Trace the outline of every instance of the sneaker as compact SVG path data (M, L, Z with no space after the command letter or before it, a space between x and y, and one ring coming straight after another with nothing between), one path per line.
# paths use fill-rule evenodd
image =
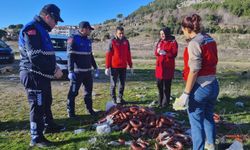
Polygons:
M65 130L66 128L64 126L60 125L57 124L53 122L54 123L49 124L45 126L44 133L57 133Z
M216 145L212 144L205 143L205 149L208 150L215 150L215 146Z
M41 137L41 138L33 140L31 140L29 145L32 147L36 146L42 148L50 147L53 146L53 143L45 138L46 137Z

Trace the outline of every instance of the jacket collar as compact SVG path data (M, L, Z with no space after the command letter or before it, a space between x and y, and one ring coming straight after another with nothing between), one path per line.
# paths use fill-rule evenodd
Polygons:
M34 18L34 21L37 22L45 28L45 31L46 29L49 33L52 29L41 17L36 15Z

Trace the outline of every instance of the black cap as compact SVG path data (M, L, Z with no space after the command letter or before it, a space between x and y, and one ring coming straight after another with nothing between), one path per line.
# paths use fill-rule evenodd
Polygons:
M54 4L49 4L45 5L42 9L41 12L48 14L57 21L64 22L60 16L60 9Z
M79 28L88 28L92 30L94 30L94 28L90 26L90 23L86 21L83 21L79 23Z

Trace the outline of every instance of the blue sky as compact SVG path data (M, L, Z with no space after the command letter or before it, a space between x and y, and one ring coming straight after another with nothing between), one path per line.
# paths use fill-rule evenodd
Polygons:
M61 15L65 23L60 23L57 25L78 25L79 22L85 20L89 21L92 24L102 23L104 21L108 19L116 18L117 14L122 14L125 16L129 15L132 12L140 7L145 5L154 0L1 0L0 17L0 28L6 27L12 24L25 24L31 20L32 20L35 15L39 13L41 9L44 5L49 3L53 3L60 7L61 11Z

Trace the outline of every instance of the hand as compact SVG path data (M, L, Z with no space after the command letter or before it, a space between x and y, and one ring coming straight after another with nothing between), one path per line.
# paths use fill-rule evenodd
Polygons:
M159 53L161 49L158 47L157 49L157 53Z
M106 68L105 71L105 75L110 76L110 68Z
M134 73L134 72L133 68L130 68L130 72L132 76Z
M76 80L76 76L74 72L69 72L68 77L69 80Z
M160 50L159 53L159 55L166 55L166 51L164 50Z
M61 69L59 68L57 68L54 74L54 77L57 79L61 78L63 75L63 73Z
M173 108L176 110L183 110L187 109L189 100L189 95L185 93L184 93L178 98L176 98L175 103L174 101Z
M96 79L97 78L99 77L99 69L97 68L96 67L94 75Z

